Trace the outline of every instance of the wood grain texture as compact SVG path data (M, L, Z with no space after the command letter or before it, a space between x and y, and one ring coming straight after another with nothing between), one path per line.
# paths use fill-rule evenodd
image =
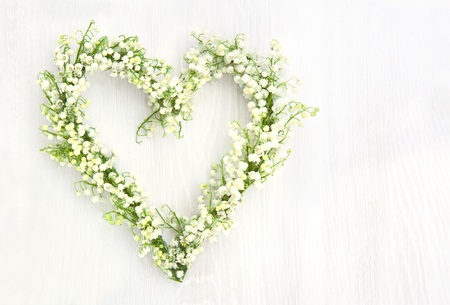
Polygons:
M317 1L117 1L2 0L0 4L1 119L0 232L0 304L302 304L409 304L450 304L450 156L450 5L448 1L365 0ZM295 130L290 145L294 152L285 168L260 190L252 189L245 196L246 203L236 214L237 225L229 236L222 236L217 244L208 245L182 284L169 281L153 266L150 258L138 259L136 246L126 227L112 227L100 217L108 208L76 197L71 184L79 177L74 169L62 168L38 151L47 141L36 128L45 122L38 109L44 98L34 82L38 71L53 69L52 53L59 35L84 28L94 18L107 35L138 35L150 54L163 57L178 70L183 66L182 55L195 43L187 34L198 27L229 38L241 32L250 34L251 46L266 53L271 38L278 38L291 62L287 72L300 77L304 84L298 95L299 100L321 107L320 115L307 121L306 128ZM145 105L145 96L126 83L99 72L90 78L92 85L86 95L94 101L89 111L92 125L103 127L102 138L119 152L118 168L135 172L153 195L152 203L168 203L184 214L193 213L199 184L206 181L210 166L229 148L226 123L233 119L244 120L248 118L242 94L229 78L205 87L194 96L197 104L194 120L185 124L185 139L153 137L138 145L134 143L134 130L149 111Z

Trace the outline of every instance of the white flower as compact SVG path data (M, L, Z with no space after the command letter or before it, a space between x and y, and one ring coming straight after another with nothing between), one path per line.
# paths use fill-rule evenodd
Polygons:
M225 186L221 186L217 191L218 197L224 197L222 196L226 195L230 194L228 188Z
M248 163L240 161L239 164L239 169L242 171L246 170L248 167Z
M236 142L235 142L231 145L235 148L234 149L238 150L242 150L243 146L243 143L238 141Z
M249 82L251 79L251 78L248 74L244 74L241 78L243 83L245 83L245 84Z
M252 180L259 181L261 178L261 176L259 172L258 172L253 171L249 172L249 178Z
M253 153L254 154L250 154L248 157L248 160L251 162L258 162L260 161L260 157L257 154Z
M184 271L180 270L176 272L177 279L178 278L182 278L184 274Z
M272 85L271 85L266 89L270 92L273 93L278 89L274 86Z

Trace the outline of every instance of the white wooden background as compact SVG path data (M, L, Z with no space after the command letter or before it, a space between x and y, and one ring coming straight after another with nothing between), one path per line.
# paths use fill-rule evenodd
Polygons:
M246 1L112 1L0 0L0 7L0 110L0 165L0 304L309 304L450 304L450 3L446 1L381 0L299 1L262 0ZM182 285L165 279L149 258L138 259L136 245L126 227L113 227L101 218L108 205L92 204L88 199L76 197L72 185L79 177L75 170L60 166L37 151L48 142L36 128L45 122L38 109L44 98L34 82L38 72L47 69L56 70L51 59L59 34L85 28L91 19L95 19L105 35L138 35L151 54L165 58L178 70L183 66L182 55L195 43L187 34L198 27L229 38L241 32L250 34L253 48L266 52L271 38L278 38L291 62L287 73L301 77L304 84L297 98L322 110L316 118L307 120L305 128L295 130L290 144L294 152L287 164L262 190L252 189L245 195L246 203L236 216L237 224L230 235L221 237L217 244L208 244ZM233 119L245 120L248 116L240 90L227 78L214 85L207 85L194 97L198 107L191 122L185 124L185 139L177 140L173 137L146 139L140 146L134 143L134 130L149 111L145 105L145 96L123 81L99 73L91 77L92 86L86 95L94 101L90 110L92 124L103 127L103 139L120 153L119 168L136 172L156 203L168 203L185 214L193 213L199 184L206 181L210 166L229 148L226 123Z

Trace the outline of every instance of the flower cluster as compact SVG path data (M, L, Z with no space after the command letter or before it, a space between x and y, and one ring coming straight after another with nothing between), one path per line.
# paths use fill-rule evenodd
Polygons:
M114 209L103 216L112 224L127 222L139 246L140 257L151 253L157 266L170 278L181 282L199 253L203 251L202 243L206 240L214 242L220 232L227 232L232 226L232 215L242 203L242 194L252 185L261 185L283 164L290 152L284 152L281 147L288 139L291 126L302 124L302 119L316 114L318 110L286 97L290 91L296 88L296 79L281 81L281 72L286 61L280 52L281 47L276 40L272 40L270 53L266 58L246 49L245 35L239 35L231 40L225 40L202 33L192 34L198 43L196 48L191 48L184 58L188 65L178 76L171 76L171 67L161 59L145 57L146 51L135 37L120 36L112 39L97 36L96 25L92 21L86 32L77 32L72 35L62 35L55 51L55 61L59 72L55 75L48 71L41 73L37 81L48 100L40 107L49 124L41 127L42 132L50 139L58 140L41 149L62 165L74 166L82 174L82 180L74 184L78 195L92 196L93 202L110 200ZM111 76L124 78L148 94L148 103L153 112L139 127L136 133L137 137L152 134L160 125L164 133L172 133L181 137L182 121L190 119L193 106L191 99L194 92L213 79L219 79L225 74L231 74L243 91L252 120L244 126L237 122L230 122L229 135L232 139L231 150L217 163L212 166L209 182L201 185L202 194L198 199L198 213L191 217L182 217L166 205L160 208L145 204L147 197L135 175L125 172L120 173L114 166L115 156L102 143L95 128L86 123L88 116L84 110L91 102L81 96L90 85L85 76L98 70L108 71ZM162 238L161 229L171 229L177 234L169 244Z

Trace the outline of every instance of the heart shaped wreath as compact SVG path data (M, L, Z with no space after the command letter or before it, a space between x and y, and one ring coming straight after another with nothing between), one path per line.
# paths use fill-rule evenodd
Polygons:
M296 79L280 80L285 59L280 52L280 46L276 39L272 41L269 56L263 57L246 49L244 35L238 35L232 40L222 40L204 33L192 33L198 44L183 57L189 66L177 76L171 77L172 68L161 59L145 57L146 51L135 36L130 37L120 36L112 39L97 36L98 29L92 20L86 31L60 36L59 45L55 50L55 61L59 72L55 75L48 71L39 74L37 82L45 94L46 102L41 105L41 111L50 124L41 127L42 132L51 140L58 140L41 150L61 164L75 167L82 174L82 180L75 183L77 195L92 196L92 202L105 201L108 196L113 208L103 216L112 224L120 225L126 220L138 244L141 258L151 251L155 263L170 279L181 282L199 253L203 251L202 244L206 239L213 242L221 231L228 231L232 224L231 216L242 202L242 194L252 185L260 185L282 165L291 152L280 149L287 140L292 125L302 125L302 118L316 115L318 108L308 107L297 101L281 96L296 88ZM172 133L181 138L182 121L191 119L193 93L209 81L220 78L225 74L233 74L235 82L243 89L252 120L244 126L235 121L229 124L232 141L231 149L218 163L213 165L208 183L202 184L203 195L198 198L198 214L191 217L182 217L166 205L160 208L144 204L147 197L135 176L126 172L119 172L114 166L115 156L105 147L97 136L96 128L85 123L88 117L84 110L91 102L80 95L90 86L85 76L97 70L108 71L111 76L125 78L148 95L148 103L153 112L139 126L136 133L136 141L142 136L149 136L161 125L164 134ZM161 236L161 229L172 229L176 236L169 244Z

